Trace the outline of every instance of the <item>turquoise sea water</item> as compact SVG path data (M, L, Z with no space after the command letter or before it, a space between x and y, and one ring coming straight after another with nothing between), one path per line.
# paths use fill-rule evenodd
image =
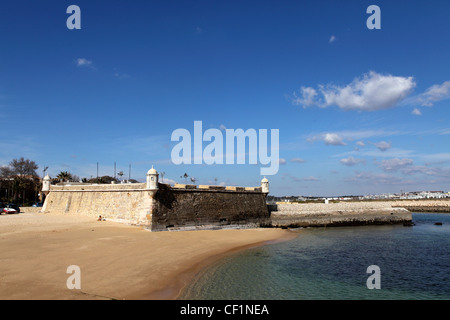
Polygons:
M413 213L414 227L406 227L400 225L343 227L296 229L297 237L293 240L250 249L226 258L201 273L184 291L180 298L210 300L218 299L265 300L342 299L450 299L450 214ZM366 273L369 265L377 265L380 269L381 289L367 289L366 281L371 274ZM434 222L443 222L435 226Z

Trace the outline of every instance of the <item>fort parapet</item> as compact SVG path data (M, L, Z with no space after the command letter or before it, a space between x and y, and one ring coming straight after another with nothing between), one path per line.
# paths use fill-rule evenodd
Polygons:
M44 180L43 192L46 196L42 212L53 213L62 213L72 215L88 215L96 218L101 217L109 220L142 226L152 231L227 228L246 228L270 225L270 216L266 203L266 197L268 193L268 179L263 179L260 187L235 187L176 184L172 186L165 184L159 183L157 170L151 168L147 174L147 183L96 185L89 184L63 185L51 185Z

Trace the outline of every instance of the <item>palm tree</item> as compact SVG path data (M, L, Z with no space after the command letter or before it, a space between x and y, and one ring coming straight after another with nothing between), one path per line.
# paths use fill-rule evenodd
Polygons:
M55 177L61 182L67 182L71 180L72 179L72 175L68 172L66 171L62 171Z

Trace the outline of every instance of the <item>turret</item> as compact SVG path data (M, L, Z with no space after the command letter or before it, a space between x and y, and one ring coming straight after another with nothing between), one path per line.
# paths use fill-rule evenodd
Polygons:
M50 175L46 175L43 180L43 185L42 190L44 193L48 193L50 190L50 186L51 180L49 176Z
M269 182L267 178L265 177L261 180L261 184L262 192L266 194L266 196L269 192Z
M159 175L157 171L152 167L147 173L147 177L146 175L147 181L147 189L153 190L157 190L158 188L158 177Z

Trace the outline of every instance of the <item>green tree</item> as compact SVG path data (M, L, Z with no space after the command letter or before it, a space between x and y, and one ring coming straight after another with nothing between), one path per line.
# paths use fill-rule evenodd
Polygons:
M9 164L10 167L14 175L25 177L23 176L38 176L36 172L37 168L38 170L38 165L33 161L26 159L22 158L18 159L13 159Z
M68 182L72 180L72 176L69 172L65 171L61 171L56 177L56 179L57 179L61 182Z
M0 178L2 179L6 179L11 177L12 175L13 177L13 172L11 168L12 167L7 166L4 166L0 167Z
M1 188L5 191L4 196L6 201L13 201L22 205L31 203L37 200L37 191L40 187L40 181L36 171L38 169L38 165L34 161L23 158L14 159L9 162L8 166L4 166L0 168ZM3 190L2 191L2 198L3 196Z

